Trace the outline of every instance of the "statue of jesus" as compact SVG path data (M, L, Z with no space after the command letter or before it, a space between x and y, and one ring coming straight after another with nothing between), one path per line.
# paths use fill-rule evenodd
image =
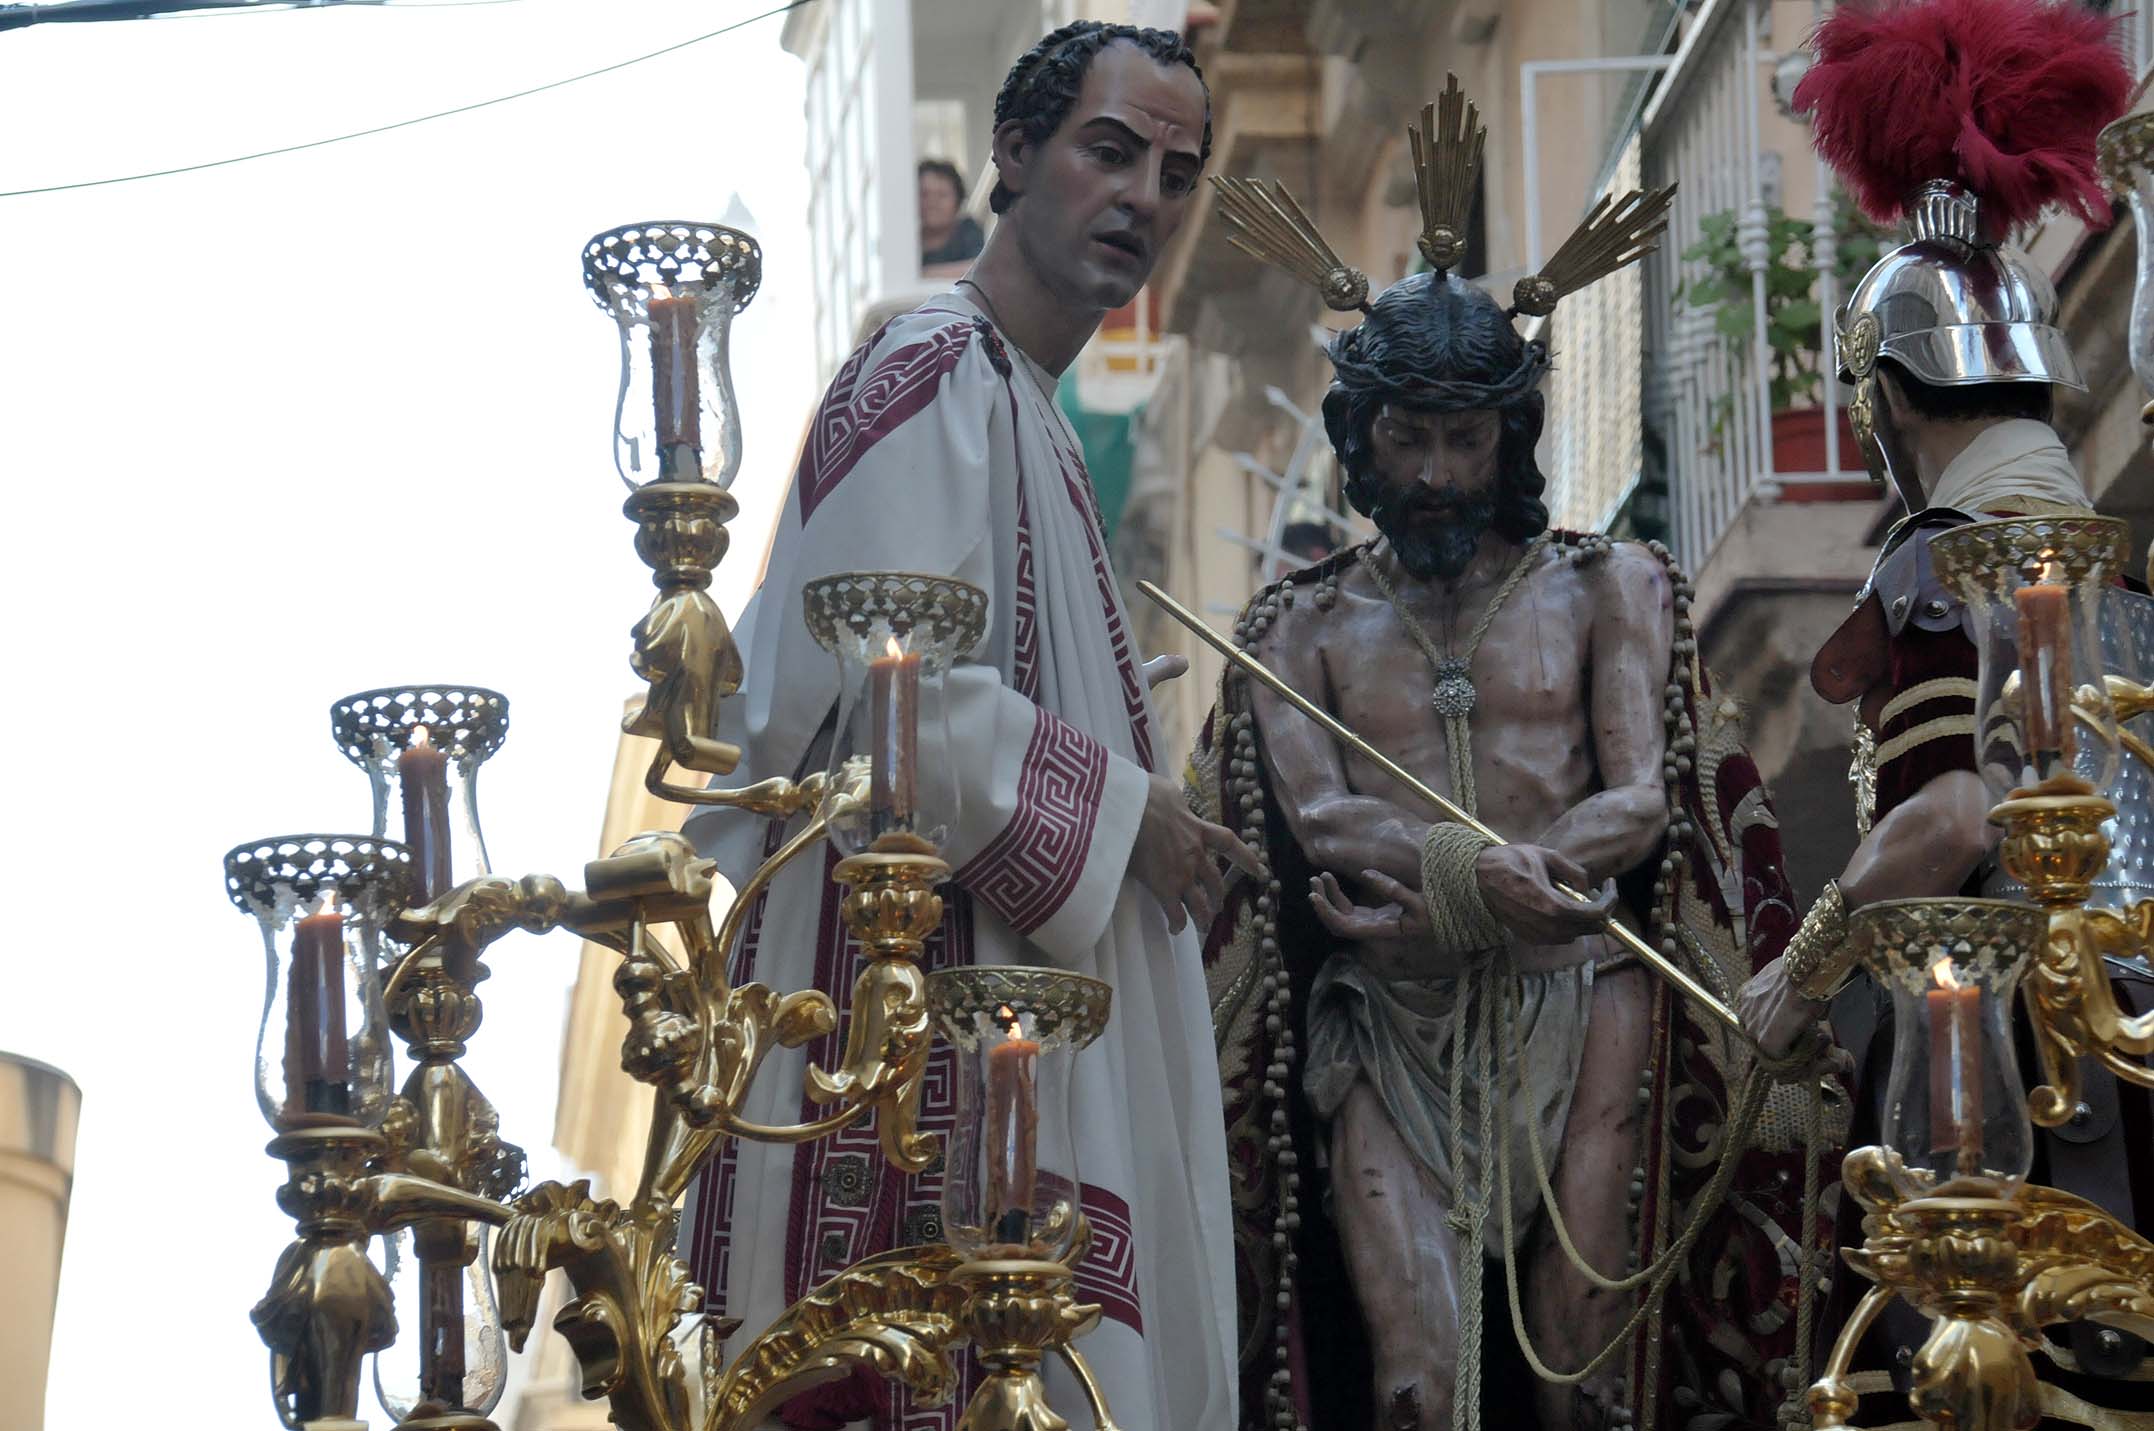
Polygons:
M1772 1425L1797 1279L1783 1276L1784 1223L1803 1224L1803 1179L1782 1175L1740 1232L1707 1175L1724 1159L1746 1195L1765 1168L1745 1157L1727 1105L1748 1061L1606 931L1611 914L1646 934L1709 988L1732 989L1793 927L1772 816L1729 703L1710 696L1688 619L1688 585L1661 548L1551 531L1536 458L1549 356L1485 290L1442 271L1457 252L1433 223L1422 249L1434 265L1360 304L1366 281L1341 265L1325 275L1327 298L1365 316L1329 345L1335 372L1322 412L1349 499L1380 534L1258 595L1237 633L1249 655L1510 843L1450 820L1264 686L1230 671L1194 762L1199 809L1268 851L1268 883L1236 887L1208 945L1240 1222L1244 1425L1338 1431L1428 1431L1537 1424L1552 1431L1623 1426L1678 1385L1735 1413L1731 1426ZM1482 1387L1483 1356L1514 1356L1532 1366L1532 1410ZM1709 1327L1677 1328L1690 1312L1735 1333L1747 1364L1724 1382ZM1593 278L1575 271L1520 283L1520 308ZM1756 1305L1704 1307L1733 1283ZM1291 200L1257 194L1267 213L1286 214Z

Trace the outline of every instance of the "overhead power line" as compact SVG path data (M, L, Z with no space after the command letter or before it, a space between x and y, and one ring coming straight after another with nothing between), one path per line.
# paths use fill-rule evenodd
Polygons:
M622 61L489 99L339 135L194 164L118 176L0 192L1 199L75 190L184 174L318 148L350 140L372 136L498 105L596 78L706 42L758 22L810 4L815 0L793 0L714 30Z
M307 9L333 8L376 13L398 13L495 6L524 3L526 0L331 0L325 7L308 4L250 5L234 8L221 6L215 9L182 11L156 16L160 20L197 20L207 18L227 18L239 15L296 15Z
M297 8L340 8L353 4L381 7L386 0L72 0L56 4L0 4L0 31L54 23L84 23L180 17L176 12L190 11L218 14L285 12Z

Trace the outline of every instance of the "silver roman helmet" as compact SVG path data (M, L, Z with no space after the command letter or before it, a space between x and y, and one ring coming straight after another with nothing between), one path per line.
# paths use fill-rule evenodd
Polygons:
M1977 196L1951 180L1934 180L1923 185L1906 211L1911 240L1883 256L1861 280L1839 315L1841 377L1861 384L1879 359L1891 359L1913 378L1938 387L2005 382L2044 382L2084 390L2085 384L2063 334L2054 324L2058 298L2050 281L2016 246L1984 239Z
M2124 108L2135 81L2116 43L2116 19L2091 7L2048 0L1868 0L1834 7L1809 41L1813 61L1792 95L1794 109L1809 116L1815 145L1867 217L1879 223L1905 220L1910 238L1871 267L1837 317L1842 377L1856 386L1848 411L1871 472L1883 478L1891 466L1886 448L1899 445L1876 400L1876 364L1888 358L1912 379L1945 388L2004 383L2045 383L2083 390L2086 385L2055 321L2056 297L2049 280L2005 236L2054 204L2077 214L2090 228L2107 227L2112 214L2095 167L2095 135ZM1919 506L1919 487L1901 493Z
M1877 362L1889 358L1912 378L1941 388L1996 383L2049 383L2082 390L2086 387L2063 333L2053 324L2058 303L2053 285L2020 249L1985 231L1985 218L1976 195L1956 181L1940 179L1923 183L1905 208L1910 240L1884 255L1862 278L1837 316L1840 378L1855 387L1847 412L1866 466L1881 483L1891 483L1899 441L1880 430L1876 378Z

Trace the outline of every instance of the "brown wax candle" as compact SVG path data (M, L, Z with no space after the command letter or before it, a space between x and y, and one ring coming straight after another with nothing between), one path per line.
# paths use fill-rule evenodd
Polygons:
M870 663L871 812L874 830L878 835L893 829L911 829L917 813L918 725L921 656L900 649L894 637L889 640L886 655Z
M674 476L674 464L669 450L677 447L700 448L700 394L696 351L699 327L698 301L694 295L672 296L660 285L649 302L653 388L657 436L667 476Z
M350 1110L350 1062L344 1004L343 917L336 909L333 894L320 913L301 919L296 927L287 988L288 1029L286 1071L288 1112L300 1114L349 1114Z
M998 1224L1010 1213L1030 1215L1036 1190L1037 1126L1038 1120L1036 1074L1040 1043L1024 1038L1016 1015L1006 1008L999 1015L1006 1023L1005 1036L989 1051L987 1125L985 1143L988 1165L987 1215L990 1225Z
M2063 570L2056 562L2044 562L2042 580L2022 587L2014 596L2027 754L2038 778L2047 778L2057 767L2069 762L2075 751L2071 698L2069 587L2062 582Z
M403 804L404 840L412 856L415 884L415 903L425 905L448 891L452 884L446 752L432 745L427 727L417 726L411 745L397 758L398 774Z

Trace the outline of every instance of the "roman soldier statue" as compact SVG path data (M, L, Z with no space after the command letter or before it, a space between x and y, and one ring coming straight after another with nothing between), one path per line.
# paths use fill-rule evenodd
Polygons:
M1825 700L1854 708L1860 843L1841 876L1827 885L1788 948L1741 993L1745 1024L1769 1052L1785 1048L1825 1014L1858 1070L1852 1143L1876 1143L1893 1044L1890 997L1854 969L1843 935L1850 910L1891 898L2021 894L1998 870L1989 794L1975 767L1976 656L1969 613L1932 571L1929 546L1935 535L1974 520L2088 510L2090 500L2050 419L2057 390L2087 386L2060 329L2051 280L2010 237L2054 203L2103 228L2111 214L2095 173L2095 134L2123 109L2131 84L2112 39L2113 22L2090 7L2039 0L1913 0L1840 6L1814 37L1815 63L1795 93L1820 147L1872 219L1904 222L1908 237L1862 277L1837 320L1841 379L1854 385L1851 419L1869 466L1905 503L1849 616L1816 656L1810 679ZM2154 1194L2149 1100L2098 1068L2085 1069L2085 1098L2069 1122L2040 1136L2032 1179L2092 1199L2129 1223ZM2126 757L2111 862L2092 903L2118 906L2154 892L2149 769ZM2074 1327L2070 1367L2044 1367L2044 1377L2109 1406L2133 1403L2113 1377L2131 1372L2145 1347L2121 1331ZM2138 677L2154 654L2154 602L2120 588L2105 599L2103 641L2110 668ZM1865 1363L1905 1392L1909 1361L1928 1324L1896 1303L1865 1346ZM2136 958L2114 968L2123 1002L2146 1008L2154 983ZM1860 1243L1859 1209L1843 1200L1840 1239ZM1860 1288L1846 1278L1828 1325L1836 1328Z

